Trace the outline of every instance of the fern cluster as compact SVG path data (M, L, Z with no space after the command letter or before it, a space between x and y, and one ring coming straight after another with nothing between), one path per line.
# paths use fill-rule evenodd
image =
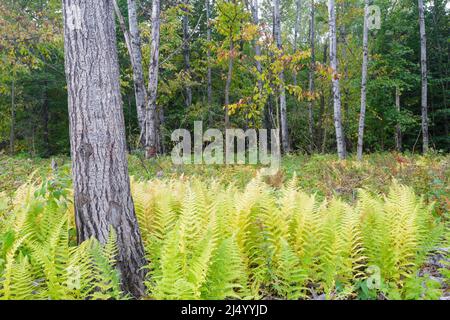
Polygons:
M25 184L17 190L14 198L9 201L3 196L2 201L10 204L3 206L1 214L3 220L0 229L0 299L100 299L121 298L120 281L118 273L114 267L114 260L116 253L115 234L111 232L109 242L103 246L94 239L88 240L77 246L70 237L72 227L69 222L73 213L69 208L68 203L65 197L55 197L48 186L43 185L40 189L31 184Z
M354 207L336 199L321 201L297 189L295 178L281 190L274 190L257 177L243 190L233 186L224 186L213 181L208 183L194 178L187 181L179 180L165 181L133 182L132 186L136 208L150 264L147 285L150 296L159 299L204 299L280 297L288 299L308 298L323 293L329 298L356 298L359 291L376 277L375 285L369 286L374 292L382 292L397 298L406 297L411 279L417 279L417 272L429 252L441 238L442 229L432 216L430 207L425 207L409 188L394 183L387 197L381 198L361 189L358 203Z
M336 198L320 201L314 196L299 190L295 178L280 189L273 189L260 178L253 179L244 189L214 181L195 178L184 179L139 182L132 180L131 186L137 214L149 264L146 285L149 298L162 299L257 299L268 297L291 299L306 299L324 294L328 299L375 298L380 294L393 298L415 299L437 297L440 291L436 282L419 277L419 270L431 249L448 234L448 229L434 220L431 206L425 206L410 188L394 184L386 196L375 195L366 190L360 190L357 203L351 206ZM55 186L26 184L17 190L14 199L0 194L0 299L116 299L125 298L120 290L120 277L114 266L117 249L113 231L107 244L101 245L93 238L78 245L74 239L73 212L70 191L61 192Z

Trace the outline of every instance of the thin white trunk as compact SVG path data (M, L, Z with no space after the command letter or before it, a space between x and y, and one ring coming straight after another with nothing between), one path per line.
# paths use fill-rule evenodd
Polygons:
M286 99L284 83L284 71L282 70L279 75L279 79L281 83L279 87L279 106L280 114L281 134L281 138L283 150L286 153L290 152L290 148L288 132L287 112L286 103ZM280 11L280 0L274 0L274 19L273 17L274 25L274 36L278 49L282 50L281 24Z
M427 95L427 62L426 39L426 34L424 12L424 5L423 0L418 0L419 14L420 37L421 59L421 74L422 90L421 101L422 123L423 149L424 153L428 152L429 146L429 139L428 118Z
M314 94L315 88L314 74L315 72L315 13L315 1L311 0L310 7L310 38L311 56L311 60L309 74L309 91ZM308 121L309 137L310 141L309 144L309 150L311 154L314 149L314 118L313 113L314 101L315 100L311 99L308 104Z
M399 123L397 123L396 128L396 133L395 137L396 147L397 151L401 152L402 150L402 140L401 127ZM395 99L396 109L399 114L401 109L400 100L400 90L398 86L396 88Z
M182 18L183 40L183 54L185 66L185 72L189 77L191 69L190 62L190 48L189 25L189 17L187 13L185 13ZM192 90L189 84L187 82L185 89L185 101L186 107L190 107L192 103ZM184 0L183 2L186 6L189 4L189 0Z
M157 123L159 122L157 118L157 92L158 86L159 64L160 25L160 0L153 0L152 5L152 24L151 45L149 71L149 83L148 87L149 97L146 112L146 120L145 124L146 128L145 133L146 157L149 158L155 156L157 152Z
M13 77L11 87L11 116L10 137L10 154L14 156L15 149L14 151L15 139L15 120L16 116L15 107L15 67L13 64Z
M361 87L361 97L360 114L358 132L357 155L358 160L360 161L362 160L365 122L366 108L367 77L368 59L368 30L369 0L365 0L364 18L363 35L363 53Z
M334 122L336 134L337 150L339 159L345 159L346 155L346 151L345 142L343 134L342 124L341 107L341 99L339 79L337 64L337 50L336 27L336 23L335 0L328 0L329 26L330 48L330 66L333 72L332 79L332 87L334 110Z
M296 17L294 31L294 42L293 47L294 53L296 53L298 48L298 41L300 29L301 17L301 11L300 13L301 5L301 0L296 0ZM297 83L297 72L294 71L294 84L296 87Z
M229 114L229 110L230 98L229 100L232 77L233 70L234 56L234 42L232 36L232 31L230 31L229 38L230 43L229 54L228 69L225 88L225 115L224 119L225 123L225 128L229 128L230 127Z
M211 15L210 0L205 0L206 12L207 34L207 47L208 45L207 52L207 99L209 118L209 124L211 127L213 121L212 116L212 83L211 60L211 51L210 47L211 43L211 23L210 18Z
M129 31L127 28L122 14L116 0L113 1L115 12L118 19L121 30L124 35L125 41L130 58L133 71L133 78L138 122L142 137L146 135L143 133L145 118L145 111L147 100L147 94L144 81L141 47L140 33L139 33L135 0L128 0Z

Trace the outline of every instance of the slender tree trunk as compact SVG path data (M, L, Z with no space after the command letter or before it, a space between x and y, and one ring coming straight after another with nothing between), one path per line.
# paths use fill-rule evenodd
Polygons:
M301 0L296 0L296 17L294 31L294 40L293 49L295 54L297 51L298 41L300 29L301 17L301 11L300 13L301 5ZM294 71L294 75L293 80L295 86L297 86L297 80L298 82L297 76L298 76L296 71ZM256 0L255 0L256 2L258 1Z
M346 155L345 139L344 139L342 126L341 107L341 99L338 70L337 65L337 50L336 27L336 21L335 0L328 0L329 22L330 51L330 66L333 71L332 80L333 95L334 109L334 122L336 134L337 148L339 159L345 159Z
M310 15L310 36L311 58L309 74L309 91L314 94L315 88L314 74L315 72L315 22L315 1L311 0ZM310 99L308 103L308 114L309 136L310 140L309 147L309 152L312 153L314 149L314 117L313 115L314 99Z
M284 71L282 70L279 75L279 79L281 83L279 87L279 103L281 131L281 138L283 150L286 153L290 152L290 148L288 130L286 99L284 83ZM280 0L274 0L274 19L273 17L274 25L274 36L278 49L282 50L281 26L280 9Z
M258 81L257 79L258 93L261 95L263 91L263 82L261 78L262 72L262 68L261 61L257 58L261 57L261 47L259 43L259 39L257 39L252 42L255 55L255 63L257 72ZM250 9L251 9L253 22L258 28L258 32L260 27L259 22L259 5L258 0L251 0ZM267 130L271 127L270 122L270 110L269 103L264 104L264 126Z
M42 118L43 136L43 140L45 151L44 155L47 156L51 155L49 136L49 126L48 128L49 120L49 101L47 93L47 84L45 80L43 87L43 91L42 92L43 96L42 107Z
M396 147L397 151L401 152L402 150L402 138L401 127L399 123L397 123L396 128L396 133L395 137ZM396 108L398 113L400 113L401 108L400 103L400 90L398 86L396 87L395 100Z
M325 94L323 86L321 88L319 117L317 139L317 144L316 142L317 147L321 145L321 141L323 140L324 130L324 121L326 104L325 101ZM325 42L323 52L323 65L327 65L328 46L328 42Z
M185 71L187 76L190 77L191 66L190 65L190 54L189 31L189 17L187 11L182 18L183 40L183 54L185 66ZM189 84L186 84L185 91L186 96L185 97L185 101L186 107L190 107L192 103L192 90ZM184 0L183 2L187 7L189 4L189 0ZM186 11L188 10L186 6Z
M360 114L358 132L357 157L359 161L362 161L363 150L364 134L365 123L366 107L366 91L367 79L368 57L368 26L369 4L369 0L365 0L364 18L363 35L363 54L361 86L361 99Z
M225 128L229 128L230 127L229 114L229 109L230 99L229 99L231 83L232 79L233 68L234 58L234 43L232 35L232 31L230 30L229 40L230 42L229 54L228 69L225 88L225 119L224 117L225 124Z
M424 5L423 0L418 0L419 16L420 35L421 61L421 71L422 89L421 100L422 122L423 151L423 153L428 152L429 146L429 137L428 118L427 95L427 62L426 39L425 21L424 14Z
M447 68L440 68L440 74L439 81L441 86L443 101L443 105L445 109L447 106L447 93L448 81L445 81L448 72ZM433 0L433 20L435 29L438 29L439 24L437 20L438 18L437 13L438 15L438 4L436 0ZM445 63L443 57L443 50L441 45L439 39L437 39L436 43L438 50L439 63L442 67ZM444 111L444 132L445 136L449 137L449 128L448 113ZM445 6L445 3L442 4ZM444 52L445 54L445 49Z
M146 137L144 132L145 128L144 124L145 122L145 111L147 100L147 93L145 87L143 68L142 59L140 34L138 26L136 6L135 0L128 0L129 31L127 28L119 7L116 0L113 1L115 12L119 22L120 27L124 36L133 71L133 77L135 96L138 122L141 133L141 137ZM144 144L144 141L140 142Z
M14 156L15 150L15 120L16 116L15 103L15 67L13 64L13 77L11 87L11 114L10 135L10 154Z
M145 138L146 152L146 158L154 157L157 153L158 127L159 120L157 117L157 93L158 85L159 63L160 26L160 0L153 0L152 5L152 26L150 59L149 72L149 85L148 89L149 95L148 104L146 110L146 134Z
M79 243L94 236L102 243L106 243L111 229L116 230L118 250L117 265L120 272L123 290L139 298L144 292L143 281L146 273L142 268L146 265L143 246L131 196L126 154L125 131L119 80L119 67L117 53L113 3L108 0L63 0L65 52L65 66L67 82L74 196L75 216Z
M205 0L206 10L207 32L207 47L208 45L207 52L207 98L208 110L209 124L211 127L213 123L212 102L212 83L211 60L211 48L210 50L211 42L211 15L210 0Z

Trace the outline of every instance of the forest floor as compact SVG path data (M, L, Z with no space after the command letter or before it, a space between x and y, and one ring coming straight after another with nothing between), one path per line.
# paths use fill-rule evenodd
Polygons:
M335 155L287 155L283 157L280 169L276 175L256 179L260 167L249 165L174 165L169 157L160 157L148 160L137 154L129 155L129 174L133 177L131 184L137 215L141 224L147 254L157 254L150 259L154 263L151 267L158 271L158 261L165 261L159 254L170 254L165 251L180 234L166 231L159 235L153 225L155 221L168 221L177 217L158 216L158 212L169 215L183 207L182 216L189 207L189 203L184 203L186 195L190 193L190 180L207 198L197 198L199 208L207 207L210 200L223 204L223 208L235 208L236 199L251 201L259 211L256 223L262 223L258 219L263 218L268 225L275 221L274 229L281 223L276 214L297 210L290 201L305 199L301 192L308 195L314 194L317 205L323 200L330 200L324 210L332 215L344 208L358 208L365 195L358 190L365 189L371 194L390 195L379 202L379 212L391 211L393 215L401 214L406 207L407 216L421 206L420 202L404 203L407 191L403 190L405 198L392 197L392 187L397 182L412 189L429 207L422 212L429 212L436 223L436 230L443 230L442 239L430 244L426 241L420 245L431 248L418 265L417 274L405 283L400 295L396 285L382 289L380 294L374 296L359 280L354 283L350 293L340 292L338 282L330 298L338 298L342 293L345 297L367 299L450 299L450 248L448 244L450 216L450 155L440 154L417 155L392 153L377 153L369 155L361 162L352 157L344 161L338 161ZM20 187L29 181L38 183L52 180L52 159L28 158L25 154L12 157L0 154L0 199L5 199L3 211L8 213L12 208L9 200ZM270 299L289 298L292 292L280 290L279 284L267 281L266 285L256 290L255 298ZM57 165L58 181L64 181L64 186L70 186L70 158L61 156L52 158ZM383 234L383 227L375 232L367 219L363 239L372 239L372 234L378 233L379 238L397 236L389 230L396 229L397 220L389 222L386 226L387 234ZM276 239L286 255L278 257L281 266L300 261L290 259L295 243L284 243L277 232ZM149 288L150 295L159 298L177 298L177 292L167 296L161 287L170 276L165 275L164 280ZM281 197L295 175L298 192L293 199ZM330 297L323 293L325 280L321 279L322 290L315 294L316 287L312 283L310 299L324 299ZM227 237L231 227L217 230L221 237ZM0 227L0 244L11 231L2 231ZM223 213L222 222L234 223L228 214ZM247 241L257 241L253 244L257 247L264 241L256 237ZM153 206L166 208L169 204L170 210L148 210ZM341 199L350 206L343 207L333 199ZM399 248L389 246L384 249L390 254ZM286 290L291 290L290 280L286 280ZM341 229L330 231L341 237ZM299 235L295 232L287 238L294 239ZM223 193L229 193L229 197L220 198ZM36 199L44 200L37 192ZM73 222L69 222L69 227L73 231ZM278 203L282 207L269 207ZM194 243L206 240L201 237ZM376 246L367 250L378 250ZM430 240L434 236L430 230ZM254 184L256 180L263 185ZM256 190L263 190L260 195ZM395 280L404 282L403 278ZM325 238L319 241L324 244ZM291 270L292 266L284 269ZM147 220L152 221L149 226ZM202 213L196 212L194 216Z
M296 154L284 156L278 174L265 178L266 183L275 188L279 188L296 174L299 188L310 194L315 193L320 198L340 197L348 202L355 202L358 189L365 188L375 193L387 194L391 184L394 180L402 184L413 188L417 195L424 197L427 203L435 202L434 213L448 221L450 209L450 155L430 154L425 156L419 155L391 153L376 153L365 156L364 162L358 162L353 156L345 161L338 161L335 155L315 155L311 156ZM156 179L166 179L190 177L213 178L226 185L231 184L243 188L258 174L259 165L174 165L169 157L160 157L148 160L139 155L129 155L129 174L137 180L142 181ZM13 157L0 155L0 192L11 193L30 178L40 182L51 173L51 159L37 158L29 158L25 155ZM60 171L70 172L70 158L62 156L54 158Z

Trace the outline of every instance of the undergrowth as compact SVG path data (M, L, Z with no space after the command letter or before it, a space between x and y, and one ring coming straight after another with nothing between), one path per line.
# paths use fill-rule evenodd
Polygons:
M307 299L323 295L328 299L373 299L383 297L394 299L437 299L442 293L441 283L419 273L430 251L448 241L448 229L432 215L432 205L426 205L410 188L394 183L385 197L366 190L360 190L355 205L348 204L337 198L321 200L298 189L296 177L279 189L274 189L257 176L244 189L210 180L192 179L140 182L132 180L132 192L149 263L146 284L148 298L163 299L260 299L264 298ZM112 229L108 243L100 244L94 238L77 245L75 237L70 189L66 180L54 179L38 185L28 183L19 188L12 199L4 193L0 198L0 298L6 299L126 299L120 289L120 276L114 265L116 252L115 235ZM448 269L443 271L448 277Z

